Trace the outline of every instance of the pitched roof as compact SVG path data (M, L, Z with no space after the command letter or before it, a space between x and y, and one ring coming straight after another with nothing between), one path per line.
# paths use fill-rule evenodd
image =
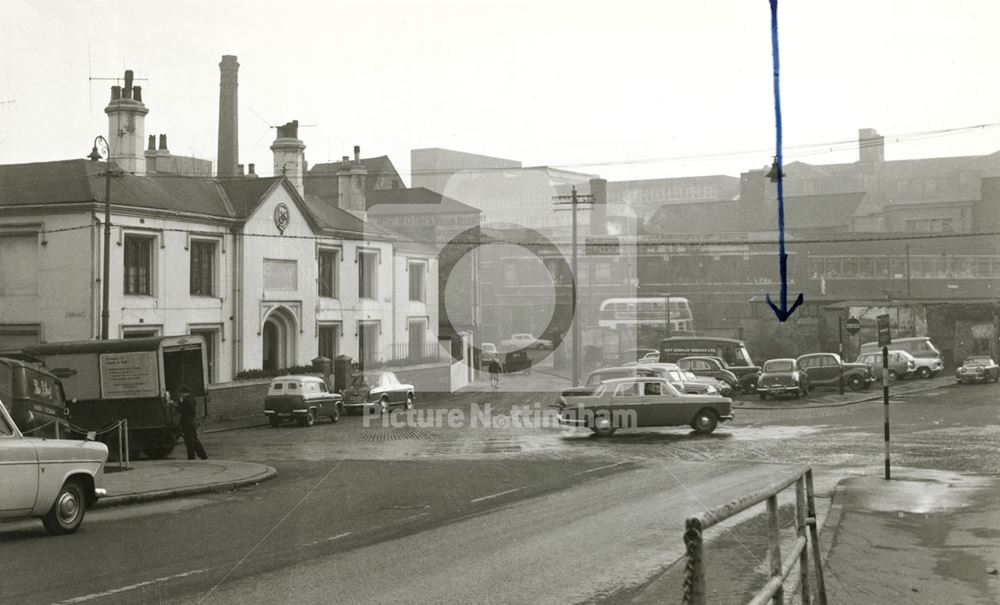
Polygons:
M479 209L463 203L453 198L445 196L424 187L372 191L366 197L366 203L369 213L386 214L409 214L418 212L422 214L446 214L463 213L480 215Z
M339 180L336 174L354 164L353 160L345 161L316 164L310 167L304 179L304 189L306 193L334 203L339 201ZM365 180L365 195L377 190L403 186L402 179L387 155L371 158L362 158L361 163L367 172Z
M106 163L79 159L62 161L22 164L0 165L0 206L52 204L95 201L97 194L91 186L91 177L95 177L104 170Z
M385 229L373 223L365 221L347 211L341 209L315 195L307 194L303 197L304 204L315 220L320 228L329 234L348 239L393 240L395 235Z

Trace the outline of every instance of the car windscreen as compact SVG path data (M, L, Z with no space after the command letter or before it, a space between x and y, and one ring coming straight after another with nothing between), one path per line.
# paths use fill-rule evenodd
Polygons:
M794 366L793 362L786 360L773 360L765 363L763 370L765 372L788 372L793 370Z

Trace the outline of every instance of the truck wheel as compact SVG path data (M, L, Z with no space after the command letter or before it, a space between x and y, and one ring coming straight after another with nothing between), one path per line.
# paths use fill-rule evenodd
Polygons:
M57 535L64 534L70 534L76 531L83 521L86 504L84 488L78 480L70 479L64 483L59 492L52 507L42 519L44 526L49 533Z
M860 376L856 375L851 375L848 380L848 385L851 390L856 391L863 389L865 385L863 380Z
M272 428L276 428L280 426L281 422L280 418L276 416L269 416L269 423Z

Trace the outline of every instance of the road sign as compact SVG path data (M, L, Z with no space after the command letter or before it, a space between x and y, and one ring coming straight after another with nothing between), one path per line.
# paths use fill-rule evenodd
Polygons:
M876 320L877 324L878 346L886 346L890 344L891 339L889 315L886 314L877 316Z
M860 331L861 327L860 321L857 318L851 317L845 321L845 328L849 334L854 335Z
M616 238L588 238L585 242L585 255L592 256L616 256L620 254L620 241Z

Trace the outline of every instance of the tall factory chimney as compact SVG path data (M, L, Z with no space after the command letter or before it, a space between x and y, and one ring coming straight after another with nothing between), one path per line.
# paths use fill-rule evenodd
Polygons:
M238 176L238 108L237 82L239 65L235 55L224 55L220 63L220 92L217 165L217 176L222 177L233 177Z

